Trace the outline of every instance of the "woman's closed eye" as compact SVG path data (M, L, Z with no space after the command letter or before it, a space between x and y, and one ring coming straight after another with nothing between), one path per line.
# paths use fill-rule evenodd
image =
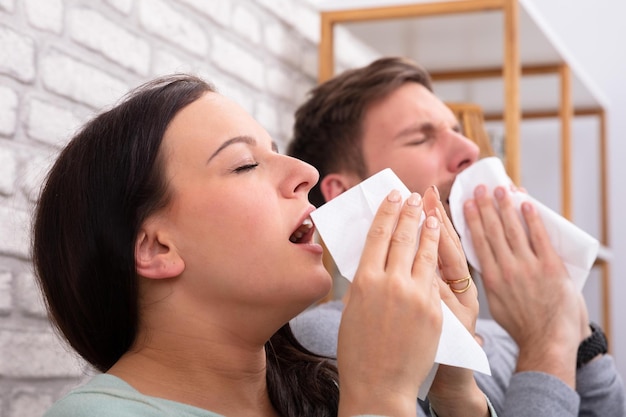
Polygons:
M249 163L239 166L232 171L236 173L241 173L249 171L254 169L260 164L256 162L254 163Z

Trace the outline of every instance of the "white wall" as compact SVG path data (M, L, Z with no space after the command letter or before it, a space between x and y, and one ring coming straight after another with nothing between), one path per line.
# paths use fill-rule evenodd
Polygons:
M611 292L613 327L613 343L611 348L623 378L626 379L626 328L622 318L626 316L626 275L626 219L623 214L626 203L626 187L623 182L626 177L626 141L623 137L626 130L626 53L622 44L626 37L626 26L623 19L626 14L626 0L532 0L538 11L540 11L568 51L590 78L602 91L609 101L608 116L609 142L608 146L610 219L611 219L610 242L613 252L613 260L611 266L612 283ZM597 185L593 181L585 182L584 173L577 172L573 183L575 198L581 201L587 193L590 199L595 199L597 195ZM574 166L584 167L590 157L590 163L595 164L594 154L581 151L575 153ZM580 211L581 203L577 203Z

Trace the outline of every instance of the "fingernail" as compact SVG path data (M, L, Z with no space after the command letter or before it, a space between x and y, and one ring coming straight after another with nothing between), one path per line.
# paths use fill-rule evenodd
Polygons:
M531 214L534 210L534 206L531 203L527 202L523 202L525 203L522 203L521 207L523 211L523 212Z
M430 210L427 214L428 216L432 216L436 217L441 223L443 220L440 210L436 207L436 208Z
M497 200L502 200L505 196L505 191L503 187L497 187L494 192L494 194Z
M431 185L431 187L434 191L438 199L440 199L440 194L438 188L437 189L436 185Z
M439 220L434 216L428 216L425 223L426 223L426 226L431 229L436 229L439 225Z
M439 221L442 222L443 222L443 219L442 214L438 207L436 207L435 210L435 214Z
M474 200L467 200L464 204L464 209L469 212L475 211L478 209Z
M388 201L396 203L400 201L401 200L401 196L399 191L397 190L392 190L387 197Z
M420 205L421 201L422 200L420 195L417 193L412 193L408 199L407 201L408 205L412 206L416 206Z
M475 188L474 195L477 197L481 197L485 195L486 193L486 188L484 185L480 185Z

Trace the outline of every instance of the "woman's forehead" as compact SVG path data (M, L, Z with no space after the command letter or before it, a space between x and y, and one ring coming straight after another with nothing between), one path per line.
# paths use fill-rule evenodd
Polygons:
M218 93L208 92L179 111L169 124L164 136L164 143L168 146L176 148L179 143L191 144L198 143L204 148L210 143L215 148L219 147L221 143L234 137L247 136L254 138L259 142L271 141L266 131L240 106L230 99Z

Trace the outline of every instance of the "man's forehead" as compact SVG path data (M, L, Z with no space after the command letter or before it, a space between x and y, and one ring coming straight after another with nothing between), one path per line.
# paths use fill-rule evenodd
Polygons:
M404 91L399 91L409 84L405 83L381 99L371 103L364 110L362 125L366 131L372 129L376 130L383 129L387 131L392 130L398 135L404 131L433 130L448 128L456 128L459 124L457 118L444 102L420 84L413 83Z

